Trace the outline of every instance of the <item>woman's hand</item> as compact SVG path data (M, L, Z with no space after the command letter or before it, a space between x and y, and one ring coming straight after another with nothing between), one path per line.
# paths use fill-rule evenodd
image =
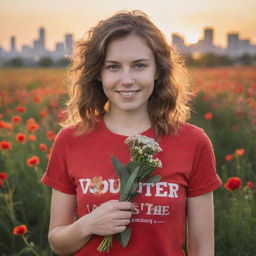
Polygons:
M90 233L93 234L103 236L111 235L125 231L126 227L130 222L130 220L134 206L131 202L120 202L117 200L111 200L102 204L91 212L91 213L87 215L87 222L89 225Z
M76 220L76 196L74 195L66 194L53 189L51 204L51 217L49 235L49 240L51 247L56 254L60 255L73 254L85 246L91 238L93 234L101 235L103 236L110 235L124 231L127 225L129 224L133 208L133 204L129 202L120 202L116 200L111 200L102 204L90 213Z

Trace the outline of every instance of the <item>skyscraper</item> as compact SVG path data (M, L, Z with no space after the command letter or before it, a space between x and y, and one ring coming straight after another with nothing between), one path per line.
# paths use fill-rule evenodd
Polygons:
M176 33L172 33L172 44L176 49L177 50L180 52L184 52L185 50L185 48L184 37L183 37Z
M172 44L175 45L180 46L184 46L184 38L178 34L177 33L173 33L172 36Z
M11 52L16 52L17 51L16 48L16 37L14 36L13 35L10 39L10 47L11 51L10 49Z
M228 49L232 49L233 50L238 48L239 44L239 34L237 33L229 33L228 36L228 43L227 47Z
M228 54L234 56L238 56L239 54L239 47L240 49L239 41L240 43L239 34L237 33L229 33L227 36L227 50Z
M64 50L65 46L64 48L64 43L60 42L57 42L55 45L55 50L54 55L56 59L61 58L63 57L65 53L65 48Z
M204 42L209 45L213 45L213 29L211 28L207 28L205 29L204 30Z
M66 34L65 37L65 55L70 56L72 55L73 47L73 35L71 34Z
M39 40L38 38L39 43L39 47L41 51L44 51L45 49L45 30L42 26L39 30Z

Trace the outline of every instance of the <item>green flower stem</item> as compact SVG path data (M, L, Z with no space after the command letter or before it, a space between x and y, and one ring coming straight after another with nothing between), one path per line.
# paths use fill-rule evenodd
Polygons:
M22 238L25 243L30 250L31 250L34 255L39 256L39 254L35 251L31 245L27 240L27 238L23 235L22 234Z
M112 235L109 236L105 236L103 240L99 246L97 250L97 251L102 252L109 252L110 247L111 249L113 237Z
M40 183L40 185L43 190L44 197L46 204L47 202L47 206L49 209L50 201L50 196L49 194L46 186L42 185L40 179L41 181L42 174L38 166L35 166L33 167L37 176L38 183Z
M13 198L14 188L13 190L8 180L6 180L7 194L6 205L7 203L7 208L9 212L10 217L13 222L14 223L16 219L15 216L14 209Z

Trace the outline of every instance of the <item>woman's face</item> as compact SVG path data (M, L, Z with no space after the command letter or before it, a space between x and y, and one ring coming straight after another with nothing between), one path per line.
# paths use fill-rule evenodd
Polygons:
M139 111L144 114L148 111L147 106L148 100L154 88L154 81L156 78L156 66L154 57L152 51L141 37L134 35L129 35L129 36L115 40L109 43L107 49L106 56L101 73L101 79L104 92L110 103L110 111L115 110L123 112L124 111Z

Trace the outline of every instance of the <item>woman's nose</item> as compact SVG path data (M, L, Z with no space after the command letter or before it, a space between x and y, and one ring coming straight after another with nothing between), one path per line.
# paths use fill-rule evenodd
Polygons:
M133 84L134 83L134 79L132 74L130 70L123 70L121 74L121 83L125 85Z

